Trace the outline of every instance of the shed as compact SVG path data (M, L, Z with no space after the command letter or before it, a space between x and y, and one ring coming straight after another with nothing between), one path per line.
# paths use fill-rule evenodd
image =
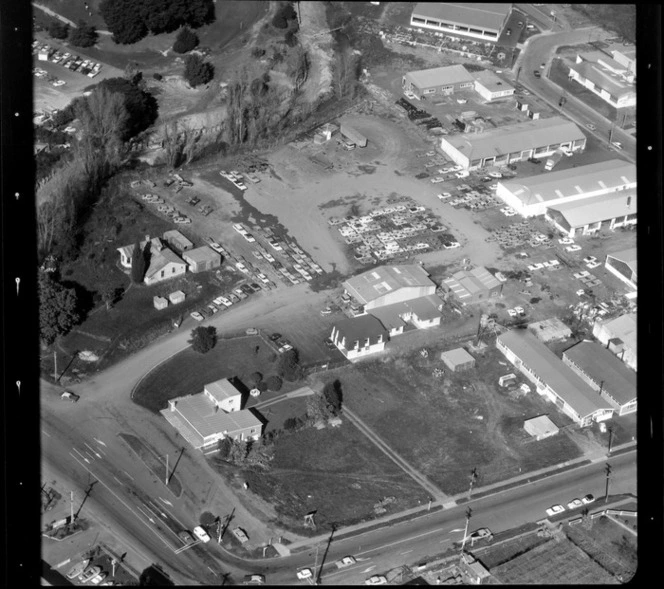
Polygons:
M178 230L168 230L163 235L163 240L167 242L169 246L177 252L182 252L187 251L193 249L193 243L187 238Z
M441 353L441 359L449 369L454 372L458 372L471 369L475 366L475 358L462 348L458 348Z
M183 258L189 265L190 272L197 273L219 267L221 264L221 255L207 246L203 246L188 251L183 254Z
M183 292L179 290L171 293L168 296L169 301L173 304L177 304L182 302L184 301L186 296L184 292Z
M153 302L154 306L157 310L161 310L167 308L169 303L167 299L163 297L159 296L155 296L154 298L153 296Z
M567 339L572 335L571 329L567 326L558 318L552 318L529 324L528 329L541 341L546 343L548 342Z
M559 431L559 429L545 414L537 417L525 420L524 423L524 429L537 440L541 440L556 435Z

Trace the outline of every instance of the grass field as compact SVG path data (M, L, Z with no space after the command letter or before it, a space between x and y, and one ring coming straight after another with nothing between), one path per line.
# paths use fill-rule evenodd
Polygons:
M527 471L553 465L578 457L582 452L564 433L535 443L523 429L523 419L546 413L561 428L572 422L536 394L514 398L497 387L498 376L513 372L496 349L491 347L478 362L479 369L463 374L451 374L446 368L444 379L432 379L433 367L444 367L439 358L440 351L429 347L429 358L423 358L416 352L383 360L363 363L327 374L339 377L343 386L345 403L418 470L427 476L447 493L457 493L466 490L468 465L476 466L480 475L479 486L494 483Z
M248 336L239 338L219 341L211 351L205 354L198 353L189 348L181 352L166 363L152 371L139 385L134 393L133 400L138 404L156 413L167 406L167 400L178 396L202 392L204 385L223 378L237 377L242 383L247 383L251 374L256 371L262 372L264 379L274 373L274 362L276 355L260 336ZM299 387L301 385L285 382L279 394ZM261 400L269 399L272 393L263 393ZM259 346L259 353L255 353L256 346Z
M636 4L614 4L610 5L606 4L571 4L571 8L590 19L594 24L623 36L629 42L634 43L636 35Z
M275 456L269 471L247 471L243 474L252 491L273 504L282 518L281 524L303 533L303 515L315 509L317 529L330 529L332 523L347 525L374 518L373 505L387 498L394 498L384 506L391 513L415 506L428 500L427 493L405 474L358 431L344 419L342 425L336 428L328 427L322 430L311 428L290 434L284 434L277 439Z

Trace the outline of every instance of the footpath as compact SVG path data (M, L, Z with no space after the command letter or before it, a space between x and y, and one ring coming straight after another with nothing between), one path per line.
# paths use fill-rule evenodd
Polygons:
M597 451L575 459L553 466L522 474L507 480L477 488L472 494L472 499L476 499L499 493L526 484L530 483L570 470L591 464L607 460L607 454L603 451ZM444 509L448 509L468 502L468 492L449 497L444 503L437 501L425 506L413 508L367 522L353 525L340 529L335 534L335 541L371 531L397 523L414 519ZM329 540L329 533L296 541L286 546L282 545L279 551L283 556L286 551L282 548L287 548L289 553L297 552L306 549L319 542L325 542ZM610 456L615 456L631 451L636 448L636 442L630 442L613 448Z

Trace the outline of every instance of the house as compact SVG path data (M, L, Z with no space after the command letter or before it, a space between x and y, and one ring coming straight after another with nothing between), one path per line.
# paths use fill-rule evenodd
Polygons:
M379 320L371 315L364 315L343 320L335 324L331 333L330 339L346 358L353 360L384 350L388 337L388 333Z
M488 102L502 98L513 96L516 89L490 70L484 70L472 74L474 79L474 90Z
M145 284L150 285L181 276L185 274L187 269L187 264L178 256L173 252L167 248L157 249L153 246L151 253L148 267L145 274L144 280Z
M497 41L503 29L511 14L513 5L509 3L461 3L423 2L416 5L411 15L410 26L441 32L450 36L473 39L484 41Z
M454 372L460 372L474 368L475 364L475 358L462 348L455 348L441 353L441 359L450 370Z
M597 342L583 341L563 352L563 362L568 366L615 408L619 415L635 412L637 408L637 390L636 373L628 367L607 349Z
M531 418L524 421L524 430L538 441L558 434L559 429L545 414L537 417Z
M219 441L227 437L241 441L258 440L262 434L263 422L250 410L234 409L240 405L241 393L230 384L223 384L223 380L205 386L204 391L198 394L179 397L168 401L168 408L160 412L172 426L176 428L180 435L196 449L206 452L215 450ZM225 411L224 407L231 408L230 412Z
M496 346L515 367L519 371L534 384L537 392L551 401L562 411L582 427L611 418L614 411L613 406L600 396L559 358L533 335L526 330L510 330L498 336L496 340Z
M480 301L492 298L501 294L502 290L503 284L498 280L483 267L478 267L470 270L463 270L455 273L450 277L444 280L441 286L446 292L452 293L461 304L476 303Z
M498 197L524 217L531 217L545 214L548 209L558 209L561 205L583 200L597 196L606 196L624 192L625 197L623 209L612 204L615 210L624 211L628 203L627 198L631 193L626 192L637 188L636 165L617 159L605 161L534 176L512 180L499 181L496 191ZM577 214L579 220L573 220L573 224L577 226L580 221L588 219L588 211ZM550 215L550 221L560 221L560 216ZM634 197L628 204L633 207L637 206ZM591 211L596 216L605 216ZM566 225L560 224L564 230ZM601 206L601 199L597 206Z
M163 240L175 251L181 253L185 251L191 250L193 247L193 243L187 238L178 230L172 230L166 231L163 235Z
M569 64L569 70L568 77L588 89L615 108L635 107L636 103L635 72L601 52L578 53L574 64Z
M571 337L572 333L571 329L558 318L551 318L544 320L528 324L529 331L535 335L540 341L547 343L553 341L557 341L564 340Z
M371 309L367 312L378 319L388 331L390 337L403 333L407 323L410 322L416 329L426 329L440 325L442 314L440 310L443 303L436 295L428 295L423 297L395 303Z
M633 248L606 255L605 266L608 270L631 288L637 290L637 252L636 248Z
M38 60L43 61L48 61L50 56L54 51L54 50L49 47L44 47L39 49L38 54Z
M169 302L166 298L159 296L154 296L153 299L153 303L154 307L158 310L162 310L168 307Z
M489 571L485 568L483 564L472 555L463 553L459 564L459 568L468 579L471 584L486 584L491 576Z
M630 313L611 320L596 320L593 326L593 336L621 359L628 366L637 372L637 334L636 313Z
M171 304L178 304L184 301L186 296L185 293L180 290L172 292L168 296L168 298Z
M453 65L451 66L441 67L415 71L405 74L402 79L402 88L406 91L411 91L420 98L425 97L432 98L437 95L450 95L459 90L468 89L472 89L474 85L474 80L472 75L465 69L463 65Z
M435 294L436 284L429 278L429 274L418 264L404 265L383 266L352 277L343 283L345 295L349 296L354 300L364 313L374 309L396 303L410 300Z
M120 254L120 263L123 268L127 269L131 269L132 265L132 259L134 248L134 244L117 248L117 250ZM148 241L152 241L151 247L159 248L163 246L159 238L151 238L148 235L144 240L139 243L140 250L143 251Z
M564 234L569 237L574 237L579 233L583 235L591 235L606 227L610 230L637 224L637 208L636 189L629 189L622 192L597 196L565 203L546 208L545 218Z
M213 269L219 267L221 264L221 255L207 246L204 246L186 251L183 255L183 259L189 264L189 268L191 272L196 273Z
M474 170L493 165L505 165L511 162L522 161L532 157L543 157L551 155L560 148L568 149L572 152L584 151L586 143L586 137L576 125L561 117L557 116L552 118L531 120L476 134L450 135L441 138L441 150L455 163L467 170Z

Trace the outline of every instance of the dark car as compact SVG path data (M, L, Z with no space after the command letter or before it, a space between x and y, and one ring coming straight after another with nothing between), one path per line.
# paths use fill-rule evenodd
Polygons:
M249 285L245 284L240 287L243 292L248 295L253 293L254 292L252 288Z
M189 545L194 543L194 539L191 534L187 531L182 531L178 533L178 537L186 544L184 545Z
M333 349L336 347L332 340L330 338L326 338L324 341L325 346L329 349Z
M257 283L252 283L248 286L255 292L257 292L261 290L261 286Z
M538 158L531 157L530 159L529 157L527 161L532 163L537 164L541 163L541 160L537 159Z
M278 340L283 336L279 333L275 333L271 335L270 334L269 339L272 341L276 341Z
M535 77L537 78L541 78L541 74L539 70L534 70L534 72L533 72Z

